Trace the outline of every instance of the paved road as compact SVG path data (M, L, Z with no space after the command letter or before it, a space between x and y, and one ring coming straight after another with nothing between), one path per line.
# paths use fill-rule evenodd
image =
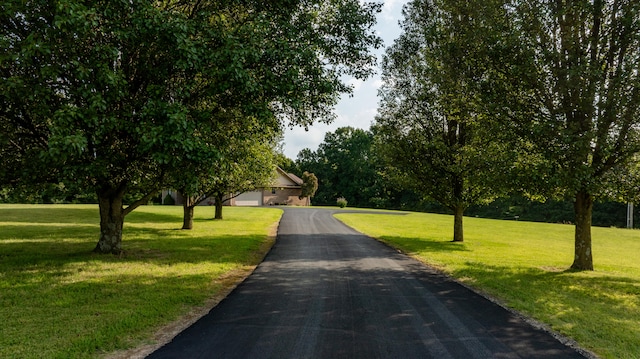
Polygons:
M351 229L333 218L330 210L306 208L286 208L279 229L276 243L263 262L252 275L214 309L148 358L466 358L584 358L580 354L565 346L543 331L537 330L502 308L390 248Z

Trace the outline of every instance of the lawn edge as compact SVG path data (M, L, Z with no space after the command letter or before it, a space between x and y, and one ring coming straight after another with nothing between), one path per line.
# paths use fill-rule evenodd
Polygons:
M265 240L251 258L253 264L244 266L238 269L230 271L215 279L215 281L220 283L222 286L211 298L207 299L203 305L191 308L186 314L175 320L157 329L149 339L151 343L142 345L125 350L120 350L108 353L102 357L105 359L143 359L166 344L172 341L174 337L192 325L208 313L214 308L254 272L258 265L262 262L273 246L275 244L280 221L280 219L270 227L267 236Z

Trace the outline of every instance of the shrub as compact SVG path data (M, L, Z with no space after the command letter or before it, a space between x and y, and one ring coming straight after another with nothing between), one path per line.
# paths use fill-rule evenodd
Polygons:
M336 201L337 205L341 208L343 208L347 206L347 200L343 197L338 197Z

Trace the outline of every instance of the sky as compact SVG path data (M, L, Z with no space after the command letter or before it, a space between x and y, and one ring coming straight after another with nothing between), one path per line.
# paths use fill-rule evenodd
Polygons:
M295 160L302 149L308 148L315 152L319 145L324 139L326 132L334 132L337 128L349 126L356 128L369 129L376 115L378 102L377 94L379 86L382 84L379 67L377 73L372 77L364 81L354 79L347 81L354 86L353 96L344 95L335 108L336 118L331 124L316 123L306 131L299 126L292 129L287 128L284 135L283 153L289 158ZM375 30L378 36L383 39L385 47L392 45L394 40L400 35L399 22L402 18L402 7L409 0L385 0L382 10L378 15ZM374 52L378 55L378 64L380 66L384 47Z

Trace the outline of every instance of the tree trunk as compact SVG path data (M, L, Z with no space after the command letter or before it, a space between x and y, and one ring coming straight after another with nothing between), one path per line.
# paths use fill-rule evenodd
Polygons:
M223 196L220 194L216 194L215 197L215 214L214 219L218 220L222 220L223 218L222 212L223 206Z
M576 198L574 203L575 219L575 255L573 264L571 265L571 269L578 270L593 270L592 245L591 231L593 199L590 193L585 190L581 190L576 194Z
M453 242L464 242L463 227L463 216L465 209L465 207L461 205L457 205L454 210L454 235Z
M185 196L183 206L183 224L182 229L189 229L189 230L193 228L194 207L192 204L192 200L190 196Z
M98 190L97 193L99 203L100 221L100 238L94 250L94 252L107 254L106 253L120 254L122 251L122 233L125 214L123 208L124 185L121 185L119 189L109 188Z

